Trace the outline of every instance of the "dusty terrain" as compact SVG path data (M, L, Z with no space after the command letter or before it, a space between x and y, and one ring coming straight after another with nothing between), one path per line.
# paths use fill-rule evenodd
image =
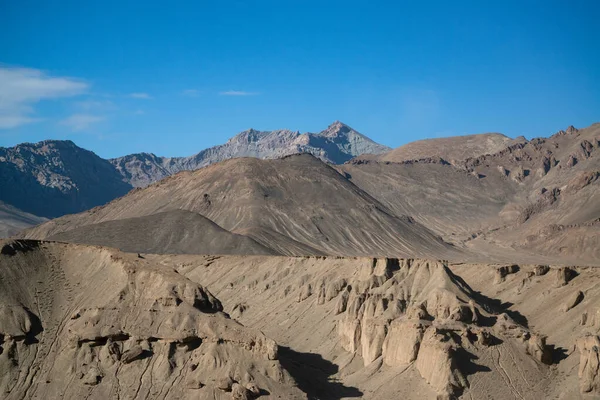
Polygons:
M204 287L184 277L173 269L155 265L137 257L98 247L20 241L0 244L0 390L4 399L70 399L173 398L239 399L270 395L275 398L306 398L278 360L278 348L275 342L257 330L243 326L224 313L221 302Z
M442 240L423 225L406 216L397 215L355 185L334 169L311 155L301 154L274 160L262 160L251 158L234 159L212 165L193 172L184 172L165 179L144 189L138 189L104 206L79 214L58 218L25 232L25 237L34 239L61 238L75 238L86 243L88 236L68 232L75 228L89 232L104 228L96 224L137 217L147 217L160 212L183 210L200 215L233 234L246 236L277 254L290 255L324 254L345 256L360 255L389 255L460 259L460 251ZM186 253L205 254L214 253L200 242L183 249ZM131 251L143 251L147 241L136 241L127 236L121 236L120 241L129 240ZM114 236L99 236L93 243L114 246L119 245ZM180 232L192 226L188 224L174 227ZM181 252L176 249L166 249L167 252ZM152 225L148 223L144 229L152 229ZM156 240L160 238L152 236L147 240Z
M378 399L401 398L583 399L600 397L600 377L598 373L600 274L594 268L515 264L488 265L459 264L413 259L350 257L221 256L127 254L101 247L33 241L3 242L0 258L2 309L0 316L0 388L7 398L235 398L358 398Z
M24 239L0 242L0 392L8 399L56 398L123 399L205 398L210 399L295 398L320 399L364 398L371 399L600 399L600 123L584 129L569 128L548 138L508 140L499 134L453 139L435 150L415 144L414 157L387 161L379 157L361 157L340 165L329 165L311 154L290 155L279 159L235 158L192 171L181 172L90 210L53 219L17 234ZM4 207L18 219L28 217L13 208Z

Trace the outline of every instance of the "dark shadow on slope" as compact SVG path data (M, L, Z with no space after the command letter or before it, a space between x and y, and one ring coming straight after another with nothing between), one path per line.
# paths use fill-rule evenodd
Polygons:
M287 370L297 383L299 389L306 393L309 399L332 400L337 400L343 398L363 397L363 393L356 388L345 386L342 383L331 381L330 377L338 372L338 366L322 358L319 354L298 352L288 347L279 346L279 360L282 366Z
M29 332L27 332L24 343L28 345L32 344L39 343L37 336L43 332L44 330L43 326L39 317L28 309L27 307L23 307L27 314L28 314L31 326Z
M35 240L31 240L17 239L18 240L13 240L3 246L0 251L0 254L4 255L13 256L20 252L25 253L34 250L38 248L41 242Z
M451 280L458 286L459 286L464 293L469 296L489 313L492 314L499 314L504 313L517 323L527 328L528 328L528 321L526 317L516 310L511 310L510 307L514 304L509 302L503 302L498 299L490 298L478 291L474 291L463 278L455 274L446 266L446 271ZM493 326L497 320L494 316L489 318L483 318L479 321L482 326Z
M468 376L480 372L491 372L490 368L486 366L477 364L474 360L479 360L477 356L460 347L454 351L455 352L454 356L457 364L458 370L462 372L465 378L468 378ZM456 398L460 397L463 394L464 388L455 388L455 392ZM470 387L470 384L466 385Z
M487 366L478 364L474 361L479 359L476 355L468 351L461 347L458 347L455 351L455 355L459 369L467 377L478 372L491 372L491 369Z
M554 345L550 345L548 346L551 352L552 356L552 362L553 364L557 364L568 357L567 349L561 347L557 347Z
M490 314L496 314L505 313L517 323L529 329L528 322L526 317L517 311L509 309L514 304L510 302L502 302L501 300L488 297L481 293L472 289L463 278L455 274L447 267L445 268L452 281L460 287L463 292L472 298ZM552 364L557 364L568 357L567 350L552 344L546 344L552 356ZM480 316L479 325L484 326L493 326L496 322L496 317L493 315L489 317ZM565 269L565 272L567 281L577 276L577 271ZM503 342L498 338L494 336L492 344L498 344Z

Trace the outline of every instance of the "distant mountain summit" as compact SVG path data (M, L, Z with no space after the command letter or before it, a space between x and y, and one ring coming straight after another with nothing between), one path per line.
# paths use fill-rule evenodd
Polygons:
M92 152L76 146L72 141L47 140L36 143L23 143L11 148L0 148L0 202L11 205L24 212L42 217L53 218L66 214L79 212L100 205L125 194L132 188L107 160L102 159Z
M173 158L161 157L149 153L134 154L109 160L122 175L125 181L136 187L144 187L165 177L184 170L195 170L210 164L232 158L247 157L266 159L272 159L298 153L309 153L330 164L341 164L359 155L367 153L376 154L387 152L391 149L377 143L343 123L336 121L323 131L319 133L302 133L285 129L270 131L260 131L253 129L248 129L231 138L224 144L209 148L189 157L177 157Z

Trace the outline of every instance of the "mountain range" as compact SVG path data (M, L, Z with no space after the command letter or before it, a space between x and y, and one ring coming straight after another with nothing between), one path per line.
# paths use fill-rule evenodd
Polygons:
M163 178L184 170L195 170L210 164L232 158L251 157L266 159L280 158L286 155L301 153L311 154L328 163L335 164L341 164L361 154L379 154L389 151L388 147L376 143L343 123L336 121L323 131L317 134L286 130L264 131L259 131L252 129L246 130L231 138L227 143L209 148L189 157L161 157L148 153L133 154L109 160L123 176L126 181L135 187L144 187Z
M71 141L48 140L37 143L23 143L11 148L0 148L0 186L11 189L0 192L0 201L11 207L4 209L0 223L0 234L7 236L28 225L34 224L42 220L30 218L54 218L62 215L80 212L108 202L125 194L134 187L142 187L184 170L194 170L213 163L236 157L274 158L297 153L310 153L329 163L342 163L360 154L385 152L390 149L378 144L344 124L336 121L319 134L293 132L288 130L266 131L247 130L233 137L225 144L209 148L189 157L169 158L147 153L134 154L114 159L104 160L93 153L77 146ZM18 216L24 213L33 215L24 219Z
M511 139L499 134L487 134L419 141L376 155L360 155L342 164L328 164L311 153L267 159L252 157L233 158L191 171L183 171L118 198L117 193L101 202L112 201L107 205L52 220L24 233L24 237L98 244L142 252L306 255L396 255L465 260L527 261L552 258L581 263L596 263L600 256L599 235L600 202L598 196L600 123L581 130L571 127L548 138ZM251 135L248 130L217 149L232 148L233 143L269 143L270 153L284 151L272 144L277 136L286 144L289 131ZM350 137L364 138L342 124L336 123L317 136L347 138L339 148L368 151L371 147L351 145ZM112 184L123 192L130 188L113 169L103 184ZM214 230L222 240L202 240L202 231ZM82 150L90 159L107 169L111 163Z
M380 154L361 154L342 163L309 151L278 156L277 136L286 144L289 131L266 134L250 143L269 141L273 146L260 157L233 157L192 170L182 170L151 183L154 174L122 175L114 164L68 142L42 142L3 150L3 180L0 216L13 231L36 223L7 240L0 239L0 390L7 399L53 398L214 399L384 399L537 398L587 399L600 397L599 345L600 259L600 123L581 129L570 127L551 136L529 140L489 134L418 141ZM24 205L48 213L57 205L49 220L19 210ZM132 175L140 177L139 187L133 188ZM80 211L61 216L67 206Z

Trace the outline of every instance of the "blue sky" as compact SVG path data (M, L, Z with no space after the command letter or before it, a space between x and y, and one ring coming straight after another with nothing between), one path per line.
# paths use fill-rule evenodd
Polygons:
M70 139L106 158L142 151L171 156L188 155L224 141L246 128L265 130L283 128L314 132L339 119L381 143L394 147L421 138L499 131L510 136L546 136L571 124L580 127L600 121L600 1L327 1L297 0L259 1L66 1L0 0L0 147L45 139Z

